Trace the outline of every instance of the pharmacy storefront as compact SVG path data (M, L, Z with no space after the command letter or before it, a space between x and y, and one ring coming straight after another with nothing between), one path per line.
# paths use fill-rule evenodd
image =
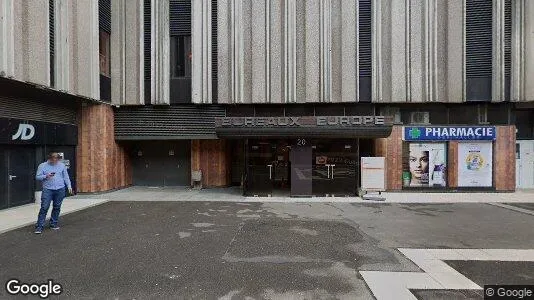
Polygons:
M494 143L497 137L496 126L410 126L403 128L402 163L402 188L407 190L412 189L434 189L438 190L455 189L494 190Z

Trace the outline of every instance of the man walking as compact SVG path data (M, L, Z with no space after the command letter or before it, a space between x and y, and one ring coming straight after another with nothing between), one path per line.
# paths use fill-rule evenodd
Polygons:
M53 203L53 207L50 220L50 228L54 230L59 230L58 222L61 205L66 193L65 186L68 190L69 194L73 193L69 176L65 165L59 161L59 154L54 152L48 155L48 161L40 164L37 170L36 177L37 180L42 181L43 186L41 200L41 205L35 229L35 234L42 234L47 213L51 202Z

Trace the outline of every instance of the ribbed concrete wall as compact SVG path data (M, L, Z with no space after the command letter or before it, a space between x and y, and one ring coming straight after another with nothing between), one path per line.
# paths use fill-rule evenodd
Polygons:
M289 103L358 102L358 0L218 0L218 103ZM372 67L372 101L383 103L466 102L465 41L465 0L374 0L372 4ZM534 28L534 2L527 0L517 0L513 2L512 59L512 100L517 101L533 101L534 86L526 84L534 78L534 51L532 44ZM193 64L198 67L193 75L193 103L211 103L210 80L210 67L211 0L193 1ZM504 53L504 1L493 1L493 44L492 101L499 102L505 100Z

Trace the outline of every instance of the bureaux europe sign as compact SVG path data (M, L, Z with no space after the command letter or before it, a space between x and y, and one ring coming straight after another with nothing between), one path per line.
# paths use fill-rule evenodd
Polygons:
M412 127L406 126L403 131L404 137L403 139L407 141L436 141L459 140L496 140L496 128L493 126L436 126Z
M230 117L216 118L216 127L221 127L248 128L252 127L256 128L281 127L340 127L363 126L376 126L391 125L392 123L389 118L382 116L307 116L303 117Z

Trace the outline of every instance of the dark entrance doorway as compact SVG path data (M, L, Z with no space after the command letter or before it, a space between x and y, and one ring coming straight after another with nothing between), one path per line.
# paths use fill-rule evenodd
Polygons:
M190 164L191 160L190 147L191 143L189 139L182 141L154 141L138 142L130 146L133 171L133 184L140 186L186 186L190 185Z
M356 196L358 189L358 172L359 166L358 139L312 139L300 138L298 139L250 139L245 142L246 159L244 194L248 196L292 196L296 197L307 196Z
M18 146L11 146L0 149L0 209L27 204L34 202L34 190L35 160L35 149L32 147Z

